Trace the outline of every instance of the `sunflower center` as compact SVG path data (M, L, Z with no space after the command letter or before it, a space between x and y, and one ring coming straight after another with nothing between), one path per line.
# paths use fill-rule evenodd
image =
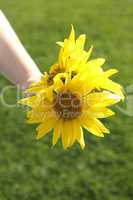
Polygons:
M52 85L53 84L53 80L55 76L59 73L65 72L64 71L62 68L58 67L54 69L50 72L49 71L48 82L47 80L48 84L48 85Z
M68 92L64 92L57 94L56 95L56 96L54 100L54 108L59 117L65 120L73 119L78 117L81 113L82 109L81 101L80 100L76 95L71 93L72 92L66 91Z

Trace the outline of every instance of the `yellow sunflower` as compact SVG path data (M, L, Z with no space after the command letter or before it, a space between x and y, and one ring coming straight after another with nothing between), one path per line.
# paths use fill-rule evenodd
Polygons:
M59 54L58 64L53 65L50 70L51 71L49 72L54 74L54 72L59 70L61 72L68 71L72 71L74 74L83 72L87 74L88 79L89 83L90 81L94 84L96 89L99 90L104 89L109 90L119 95L124 99L121 86L110 79L111 76L118 72L118 70L114 69L110 69L106 71L103 70L102 66L105 62L105 58L99 58L87 61L90 57L92 51L92 47L88 50L90 51L85 51L84 48L86 37L84 34L80 35L76 40L75 37L75 32L73 27L73 25L69 36L68 39L65 39L64 42L57 42L61 47Z
M51 66L49 72L44 74L44 76L42 76L42 78L41 82L32 85L28 92L33 91L34 89L35 92L41 89L46 90L52 90L53 80L56 75L60 73L69 72L73 74L74 75L80 73L85 73L88 79L86 80L90 83L94 85L92 86L98 91L104 90L108 90L120 96L124 99L124 97L122 91L122 87L118 84L111 80L110 77L114 74L118 72L116 69L110 69L106 71L103 70L102 66L105 62L105 58L99 58L91 60L88 61L89 58L92 51L92 46L89 51L85 51L84 48L85 40L86 36L84 34L80 35L76 40L75 37L75 32L73 27L72 25L72 29L68 38L63 41L65 42L57 42L61 47L59 54L59 58L57 63Z
M79 73L74 75L71 73L58 73L53 79L52 89L51 92L45 90L44 91L40 81L40 88L34 96L28 97L19 101L22 104L27 105L32 108L27 115L29 123L38 123L40 124L37 129L37 139L38 139L49 133L53 129L53 139L52 143L54 146L61 137L63 146L65 149L73 145L76 141L81 144L82 150L85 146L85 142L84 139L83 128L87 129L91 133L97 136L103 137L105 133L109 133L109 131L102 123L99 119L108 117L114 114L108 107L120 101L121 97L108 91L95 91L94 85L90 83L88 84L86 73Z
M58 61L53 65L51 67L49 71L49 75L53 77L58 73L61 73L66 72L70 70L76 71L76 73L80 71L82 68L79 66L86 64L91 54L93 47L90 48L89 51L85 51L84 48L85 41L86 37L85 34L80 35L76 40L75 37L75 32L73 26L72 27L70 34L68 38L64 39L64 42L57 42L57 43L61 48L59 52Z

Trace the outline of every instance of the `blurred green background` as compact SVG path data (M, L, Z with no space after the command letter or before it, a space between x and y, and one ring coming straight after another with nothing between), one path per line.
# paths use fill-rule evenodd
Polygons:
M25 109L17 107L11 108L4 107L1 103L0 108L0 200L91 200L132 200L133 194L133 118L125 115L115 108L117 115L109 120L105 120L105 124L111 129L111 134L102 139L86 133L86 147L83 152L78 145L73 146L70 150L64 151L60 143L51 149L51 136L48 136L39 141L35 141L35 126L29 125L25 123ZM57 56L58 48L55 44L56 41L61 40L68 35L70 28L70 24L74 24L77 34L85 33L87 36L87 41L86 48L89 48L92 43L95 47L92 57L105 57L107 61L105 65L105 70L110 66L115 67L121 72L113 78L125 86L133 83L133 0L73 0L69 1L47 0L0 0L0 9L2 9L8 18L24 45L43 72L56 60ZM14 90L9 90L6 94L6 98L9 103L15 102L16 95ZM10 84L7 80L0 76L0 89Z

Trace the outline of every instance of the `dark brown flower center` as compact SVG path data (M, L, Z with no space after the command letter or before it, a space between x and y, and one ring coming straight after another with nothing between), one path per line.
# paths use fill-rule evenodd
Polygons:
M54 109L60 118L64 119L65 120L73 119L78 117L81 114L82 108L81 102L79 98L75 95L68 91L66 92L60 93L55 95L54 104Z
M55 76L59 73L65 72L64 71L62 68L58 67L54 69L50 72L49 71L48 82L47 80L48 84L48 85L52 85L53 84L53 80Z

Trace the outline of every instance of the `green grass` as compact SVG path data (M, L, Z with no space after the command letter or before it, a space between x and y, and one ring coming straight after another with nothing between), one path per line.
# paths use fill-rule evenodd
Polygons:
M18 107L10 108L4 107L1 103L0 108L0 200L97 200L131 200L133 196L133 145L133 118L124 115L117 110L117 115L104 123L110 128L111 134L104 138L97 138L90 134L86 134L86 147L83 152L77 144L68 151L63 150L60 144L51 149L51 135L39 141L35 141L35 126L25 124L25 113L23 109ZM92 43L96 47L92 57L105 57L107 61L105 68L112 66L120 70L120 73L113 78L125 86L133 82L132 76L133 72L133 28L132 24L133 12L133 4L132 0L82 0L60 1L32 0L26 1L12 0L0 0L0 8L4 11L23 43L42 71L44 71L56 60L58 48L55 46L55 42L64 38L70 30L70 24L74 24L77 34L86 33L87 37L87 43L86 48L89 48ZM13 89L7 93L8 102L15 102L15 95ZM10 83L7 80L0 76L0 90Z

